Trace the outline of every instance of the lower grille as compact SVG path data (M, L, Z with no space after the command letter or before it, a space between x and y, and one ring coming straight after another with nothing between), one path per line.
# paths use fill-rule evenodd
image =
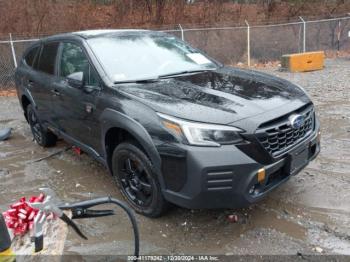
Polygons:
M300 142L309 135L311 134L314 127L314 110L312 105L304 107L281 118L275 121L271 121L267 123L261 125L256 132L256 136L260 142L269 153L273 156L277 156L287 151L287 150ZM294 114L299 114L304 116L304 123L298 128L293 128L290 123L289 117Z

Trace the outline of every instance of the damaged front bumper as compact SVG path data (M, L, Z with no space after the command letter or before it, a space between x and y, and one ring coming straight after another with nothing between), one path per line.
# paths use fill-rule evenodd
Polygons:
M212 148L194 147L181 145L183 154L172 157L168 155L162 155L163 167L163 176L166 184L166 188L163 192L166 199L171 202L183 207L190 208L238 208L247 206L260 200L269 192L285 182L292 176L300 172L311 161L320 153L320 141L319 124L314 132L305 140L297 145L280 159L272 164L264 165L250 157L235 146L229 145L218 148Z

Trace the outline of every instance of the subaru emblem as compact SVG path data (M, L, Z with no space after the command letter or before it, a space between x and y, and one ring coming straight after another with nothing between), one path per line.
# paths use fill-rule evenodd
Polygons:
M294 114L289 117L290 125L293 127L291 128L297 129L301 127L304 123L305 119L303 115L298 114Z

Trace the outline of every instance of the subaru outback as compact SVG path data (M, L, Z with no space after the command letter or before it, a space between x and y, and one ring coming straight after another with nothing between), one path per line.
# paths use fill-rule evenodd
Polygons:
M41 39L26 50L15 73L18 98L37 144L44 147L54 146L58 137L80 148L100 162L108 169L126 200L136 211L150 217L160 216L171 203L187 208L240 208L259 201L271 191L301 171L320 151L320 129L313 103L302 88L285 80L264 73L224 66L204 53L173 36L164 33L144 30L94 30L57 35Z

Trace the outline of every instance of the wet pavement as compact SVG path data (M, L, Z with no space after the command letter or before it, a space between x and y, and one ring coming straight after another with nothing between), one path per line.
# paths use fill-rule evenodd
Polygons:
M295 74L280 72L275 68L267 68L263 70L290 80L305 87L315 103L322 127L322 149L319 157L298 175L270 194L265 200L247 209L233 210L190 210L174 207L163 217L154 220L137 215L141 236L141 254L257 254L261 255L309 253L350 254L350 101L350 59L327 60L326 70L311 73ZM122 198L111 177L103 167L87 155L78 156L70 150L49 159L38 162L33 161L69 146L61 140L55 148L42 149L33 142L29 127L26 123L16 98L2 97L0 101L0 127L14 127L13 135L10 140L0 143L0 210L6 210L8 205L14 202L21 196L29 196L38 194L38 187L48 186L55 190L60 197L68 201L82 200L94 197L110 195L117 198ZM83 221L78 221L82 229L89 237L89 241L81 241L73 231L69 233L65 249L66 254L131 254L133 249L133 241L130 225L126 217L120 210L116 216ZM238 223L231 223L227 217L231 214L238 215Z

